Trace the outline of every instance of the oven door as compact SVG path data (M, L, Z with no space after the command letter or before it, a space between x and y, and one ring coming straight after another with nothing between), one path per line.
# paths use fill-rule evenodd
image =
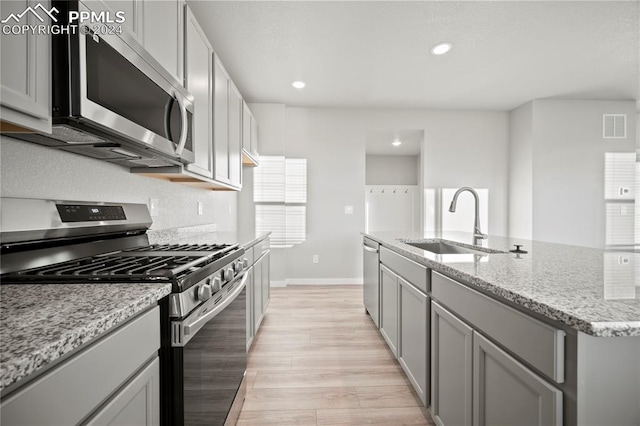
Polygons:
M204 304L182 320L171 322L172 339L171 360L172 376L172 425L215 425L234 424L244 399L244 379L247 363L246 340L246 283L248 275L243 274L228 284Z
M139 145L187 163L194 162L192 135L193 97L176 81L131 37L126 34L111 34L107 30L97 35L96 30L104 27L80 24L77 37L77 50L70 49L71 72L79 74L74 79L78 84L70 84L70 97L74 107L71 115L85 124L96 127L108 133L114 133ZM80 12L89 12L80 2L78 8Z

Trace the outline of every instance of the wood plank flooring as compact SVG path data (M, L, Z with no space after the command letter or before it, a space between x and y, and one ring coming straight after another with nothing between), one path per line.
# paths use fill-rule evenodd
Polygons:
M271 289L271 300L261 327L250 351L247 370L248 388L246 399L237 424L242 425L433 425L429 415L364 309L362 299L362 286L356 285L338 286L292 286Z

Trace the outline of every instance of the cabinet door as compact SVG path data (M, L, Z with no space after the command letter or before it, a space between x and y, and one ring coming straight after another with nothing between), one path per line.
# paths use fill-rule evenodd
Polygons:
M177 80L183 85L183 59L184 55L183 46L184 22L183 16L184 10L184 4L182 0L171 0L167 1L150 1L144 3L144 48Z
M251 120L251 154L255 161L259 161L258 140L258 123L252 115Z
M228 141L229 181L234 187L241 188L242 184L242 160L241 156L242 148L242 97L235 85L231 81L229 96L229 134Z
M253 287L254 291L253 295L254 301L253 307L254 323L254 335L257 335L263 316L262 303L262 268L264 257L258 261L254 265L254 273L253 277L254 285Z
M269 263L270 257L270 252L267 252L263 259L261 273L262 271L262 313L266 312L266 309L269 303L270 297L270 267Z
M381 299L380 332L387 343L393 354L397 357L398 353L399 320L398 315L398 286L398 277L388 269L381 265L381 272L380 295Z
M473 396L474 426L504 424L510 424L522 426L531 425L562 425L562 392L551 385L478 333L474 331L473 378Z
M108 12L115 17L114 14L121 12L124 14L124 21L122 24L123 29L141 45L144 46L144 0L83 0L83 3L91 10L97 12Z
M242 123L243 127L242 134L242 148L246 153L251 154L251 128L252 114L246 102L243 101L243 108Z
M230 79L216 54L213 59L214 67L213 120L214 135L213 142L214 151L213 153L214 159L214 179L220 182L226 183L230 183L229 156L229 107Z
M399 362L423 403L428 406L429 395L428 384L428 374L429 364L428 360L429 310L429 301L428 297L402 278L397 278L400 285L400 313Z
M0 97L2 121L26 128L51 133L51 118L50 77L51 73L50 36L46 35L35 35L27 31L23 34L3 34L0 52L1 82ZM12 13L16 15L23 13L28 7L35 7L40 4L48 10L50 1L8 1L2 0L0 4L0 16L7 17ZM31 13L27 13L21 20L21 24L36 25L43 24Z
M472 329L436 302L431 302L431 406L432 416L438 425L446 425L467 426L472 424L472 393L473 333Z
M211 60L212 48L190 9L186 7L185 34L186 38L185 57L185 76L186 88L194 97L193 134L193 146L195 157L194 163L187 165L187 170L208 178L213 178L211 123L212 65Z
M253 305L253 299L254 295L253 282L254 269L252 265L247 271L248 276L247 281L247 286L246 309L247 309L246 316L246 335L247 353L250 348L253 341L254 334Z
M92 418L86 424L90 426L113 425L146 426L159 425L160 397L159 384L160 378L159 361L157 357L121 390Z

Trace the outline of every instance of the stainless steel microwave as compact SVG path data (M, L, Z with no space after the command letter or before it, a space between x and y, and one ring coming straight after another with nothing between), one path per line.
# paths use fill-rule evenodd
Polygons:
M15 135L20 138L52 147L132 167L156 167L193 162L192 121L194 109L193 97L129 34L97 34L94 30L100 26L79 23L74 33L52 35L52 135ZM52 1L62 21L68 18L70 11L90 12L80 1ZM69 23L57 22L62 26Z

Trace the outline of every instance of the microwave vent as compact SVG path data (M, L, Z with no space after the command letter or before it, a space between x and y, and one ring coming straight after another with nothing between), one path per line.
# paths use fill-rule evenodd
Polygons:
M69 144L84 144L103 143L108 141L104 139L77 129L72 128L62 125L58 126L53 126L52 131L53 135L58 139L64 141Z

